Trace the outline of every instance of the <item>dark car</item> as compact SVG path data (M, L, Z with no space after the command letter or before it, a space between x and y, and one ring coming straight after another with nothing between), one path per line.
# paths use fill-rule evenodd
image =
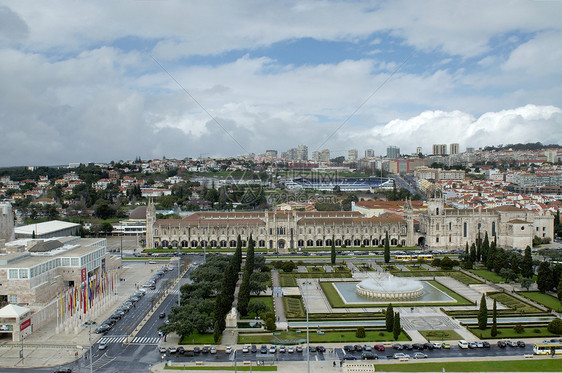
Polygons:
M53 372L55 373L72 373L72 369L68 368L63 368L65 369L58 369Z
M111 328L110 326L106 324L103 324L95 330L95 333L98 334L103 334L109 331Z
M265 354L267 354L268 350L268 349L266 345L262 345L260 349L260 353Z
M393 349L399 350L403 350L403 345L401 344L397 344L399 343L395 344L391 347L393 347Z
M374 354L371 352L363 352L361 356L362 359L365 360L373 360L378 359L378 355Z
M161 312L159 315L159 318L164 318L166 316L165 312Z
M522 348L526 347L526 345L524 341L517 341L517 346Z
M180 354L184 354L185 352L185 351L184 347L181 347L181 346L177 348L177 352Z
M210 352L210 351L209 347L205 346L204 346L201 351L201 352L205 354Z
M504 341L501 340L497 342L497 346L501 348L505 348L507 345L508 344Z
M322 352L322 353L326 352L326 348L322 346L318 346L317 349L318 352Z
M403 344L403 349L408 350L413 350L413 346L410 344Z
M423 350L424 346L424 345L420 343L416 343L412 345L413 347L414 348L412 349Z
M432 350L434 349L434 345L432 343L428 342L426 342L423 346L424 349Z
M481 342L483 343L483 347L486 348L490 348L491 346L489 342L485 341Z
M360 352L364 349L363 348L361 345L355 345L354 348L355 351Z
M251 345L251 351L252 353L256 353L257 351L257 346L255 345Z
M193 349L193 353L199 354L201 351L199 347L194 347Z
M357 360L357 359L354 355L346 354L343 356L343 360Z
M317 348L314 346L309 346L309 351L312 352L317 352Z
M355 350L353 346L351 345L348 345L344 346L344 351L347 352L353 352Z

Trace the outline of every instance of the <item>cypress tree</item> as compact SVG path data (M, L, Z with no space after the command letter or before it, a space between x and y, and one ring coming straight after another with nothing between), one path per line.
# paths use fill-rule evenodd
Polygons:
M530 245L525 248L522 264L521 262L521 273L523 277L528 278L532 278L533 272L532 254Z
M246 316L248 312L248 306L250 298L250 291L249 282L250 276L249 271L245 270L239 290L238 297L238 301L237 306L238 310L242 316Z
M483 330L486 329L487 323L488 314L487 311L487 306L486 301L485 294L482 294L482 295L480 303L480 307L478 315L478 325L479 329Z
M241 268L242 260L242 242L241 237L239 234L237 237L237 243L236 250L234 256L235 260L234 262L235 266L234 267L236 272L240 272Z
M544 293L551 290L553 286L552 285L552 271L548 262L544 261L540 263L537 273L537 284L538 290L542 293Z
M473 242L470 249L470 261L473 263L475 263L477 258L476 247L476 246Z
M391 332L393 331L394 323L394 313L393 309L392 304L390 304L387 306L386 313L386 328L387 332Z
M492 322L491 335L492 337L496 337L498 333L497 326L497 319L496 321L497 315L497 304L495 299L494 298L493 309L493 318Z
M249 271L249 276L253 273L254 269L254 255L255 257L254 248L254 242L252 238L252 235L250 234L248 242L248 246L246 258L245 271Z
M478 231L478 234L476 242L476 259L479 263L481 261L482 255L481 251L482 247L482 242L480 234L480 231Z
M490 245L490 250L489 250L487 259L486 266L488 270L493 270L494 268L496 252L496 242L494 238L494 242L493 240Z
M332 239L331 252L331 263L333 266L336 262L336 254L335 243L335 239L333 235Z
M482 255L482 263L487 263L487 259L490 246L487 230L485 233L485 237L483 242L481 251Z
M397 311L394 315L393 330L393 334L394 340L398 340L398 338L401 332L400 317L400 313L398 312Z
M557 297L561 303L562 301L562 276L557 287Z
M390 248L388 231L387 230L385 237L384 255L384 259L385 263L389 263L390 261Z

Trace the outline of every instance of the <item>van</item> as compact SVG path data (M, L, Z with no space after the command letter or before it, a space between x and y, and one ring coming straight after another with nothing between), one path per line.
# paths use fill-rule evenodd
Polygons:
M468 349L469 347L469 345L467 341L465 340L459 340L458 345L461 349Z

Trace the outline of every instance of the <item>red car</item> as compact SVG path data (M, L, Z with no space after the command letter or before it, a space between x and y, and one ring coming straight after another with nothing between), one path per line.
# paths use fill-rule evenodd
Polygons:
M385 346L381 345L382 344L378 344L374 346L374 349L378 351L385 351Z

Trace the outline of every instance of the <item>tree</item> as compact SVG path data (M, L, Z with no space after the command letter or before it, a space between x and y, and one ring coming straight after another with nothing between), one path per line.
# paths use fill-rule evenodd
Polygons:
M237 243L236 250L234 254L235 262L234 260L235 268L236 272L240 272L241 268L242 258L242 244L241 237L239 234L237 237Z
M384 255L384 259L385 263L389 263L390 261L390 253L389 236L388 231L387 231L385 236Z
M483 330L486 329L487 325L488 312L487 307L485 295L483 293L480 302L480 307L478 315L478 325L479 329Z
M542 293L544 293L551 290L553 286L552 285L552 273L549 262L544 261L540 263L537 273L537 284L538 290Z
M253 273L254 269L254 254L255 256L254 249L254 242L252 238L252 234L251 233L248 241L248 245L246 259L245 270L249 272L248 273L249 276Z
M522 288L524 288L528 291L533 282L531 278L523 277L520 282Z
M398 340L398 338L401 332L400 314L401 313L397 312L394 314L393 333L394 340Z
M332 239L331 252L331 263L333 266L336 262L336 257L335 240L333 235Z
M238 297L238 310L242 316L246 316L248 312L248 306L250 298L250 288L249 283L250 279L250 275L247 270L245 270L239 290Z
M363 327L358 327L356 330L355 336L358 338L364 338L366 337L365 328Z
M556 318L549 323L547 327L548 331L552 333L557 335L561 335L562 333L562 320L558 318Z
M274 318L269 317L269 318L266 319L265 324L265 328L268 330L272 331L276 330L276 324Z
M470 248L470 261L474 262L472 263L476 262L477 258L476 246L473 242Z
M385 318L386 318L386 328L387 332L392 332L394 325L394 313L393 309L392 304L388 303L390 304L387 306Z
M260 314L264 312L268 309L264 302L260 301L253 301L249 304L248 309L248 314L255 314L256 316L260 316Z
M496 244L495 240L493 241L492 241L490 245L490 249L488 253L486 264L487 269L489 270L493 270L494 268L495 259L496 251Z
M496 337L498 333L497 326L497 303L495 299L494 298L493 309L493 318L492 322L491 335L492 337Z
M295 263L294 262L289 260L290 261L287 261L283 262L282 266L282 270L285 272L292 272L296 267Z
M523 277L527 278L531 278L533 275L533 266L532 255L530 245L525 248L523 259L521 265L521 273Z
M562 278L561 278L558 284L557 289L557 296L560 302L561 301L562 303Z
M479 263L481 261L482 255L481 248L482 250L482 240L480 235L480 231L478 231L478 233L476 243L476 259Z
M488 233L486 230L484 241L483 241L481 250L482 256L482 263L487 263L487 259L490 247L489 239L488 237Z
M113 226L111 223L107 222L104 222L101 224L100 231L107 235L111 234L113 230Z

